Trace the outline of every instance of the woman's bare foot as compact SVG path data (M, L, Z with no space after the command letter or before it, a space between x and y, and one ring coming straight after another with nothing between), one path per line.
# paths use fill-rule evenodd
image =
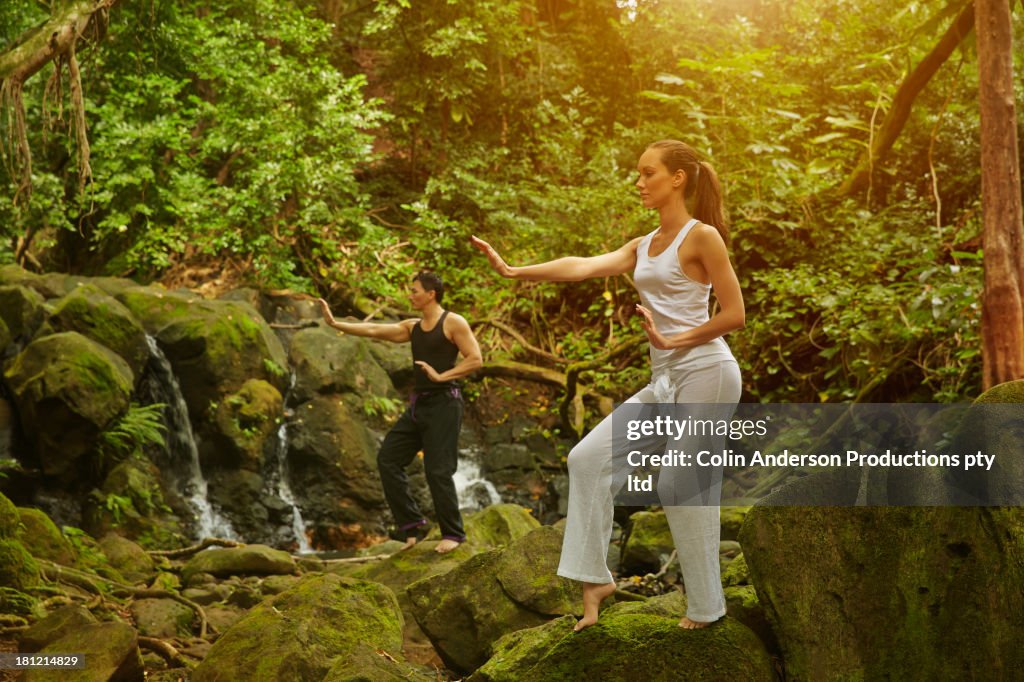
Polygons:
M435 552L443 554L450 552L457 548L460 543L451 539L446 538L441 540L435 548Z
M616 587L614 582L604 584L584 582L583 587L583 597L584 613L583 618L578 621L574 627L574 631L578 632L596 623L598 619L598 613L601 602L615 591Z
M706 627L712 623L706 622L694 621L684 616L679 623L679 627L686 629L700 629Z

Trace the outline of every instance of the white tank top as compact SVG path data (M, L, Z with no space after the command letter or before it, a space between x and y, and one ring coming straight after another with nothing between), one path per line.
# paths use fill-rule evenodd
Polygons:
M650 244L657 229L643 237L637 248L634 281L643 305L651 311L656 328L665 336L673 336L709 321L709 304L711 285L694 281L685 275L679 261L678 248L698 221L692 218L679 232L669 246L653 259L649 254ZM693 348L670 350L650 349L653 382L657 384L660 376L672 380L668 375L677 371L734 359L729 347L721 336ZM663 396L659 401L672 403L674 399Z

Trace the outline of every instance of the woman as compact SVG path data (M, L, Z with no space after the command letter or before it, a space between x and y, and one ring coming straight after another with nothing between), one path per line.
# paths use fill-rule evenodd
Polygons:
M626 402L626 410L638 403L700 403L727 407L729 417L742 392L738 365L721 336L744 325L744 307L740 287L727 252L728 233L722 205L720 185L714 170L685 143L667 139L650 145L639 159L637 185L643 206L659 211L659 228L609 253L593 257L567 257L536 265L510 267L488 243L473 236L473 244L486 254L492 266L502 277L538 281L572 281L632 273L642 302L636 306L650 343L652 382ZM599 604L616 590L606 562L612 522L612 415L608 416L573 448L568 457L570 484L567 520L558 575L583 582L583 617L574 628L579 631L597 622ZM680 561L688 600L687 614L679 624L686 629L702 628L724 615L726 609L719 571L718 551L720 528L717 498L709 500L705 492L704 506L664 506ZM677 483L663 472L657 489L662 500L680 499L679 491L668 489ZM709 318L708 303L713 288L720 306L718 314Z

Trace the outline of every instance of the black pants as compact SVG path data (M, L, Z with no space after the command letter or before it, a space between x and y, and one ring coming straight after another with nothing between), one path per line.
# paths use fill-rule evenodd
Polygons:
M411 494L405 469L413 460L419 450L423 449L425 474L443 537L462 542L465 538L453 476L457 468L457 447L463 412L463 403L457 393L445 391L436 393L419 395L402 415L386 436L377 457L378 466L386 498L398 527L402 529L414 527L424 518Z

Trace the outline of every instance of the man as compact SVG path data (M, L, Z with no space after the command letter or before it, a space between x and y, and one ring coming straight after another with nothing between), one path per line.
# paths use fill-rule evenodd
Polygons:
M327 324L346 333L399 343L411 342L415 373L415 385L409 406L386 436L377 457L385 495L397 525L397 539L404 540L407 548L426 535L427 522L410 493L406 468L422 448L424 455L424 469L443 537L435 550L446 554L456 548L465 538L453 476L457 468L457 449L463 411L462 395L458 380L482 366L482 358L478 343L469 325L463 317L440 307L445 290L443 280L433 272L422 271L413 278L410 290L410 300L413 308L421 313L423 318L406 320L395 324L342 322L335 320L326 301L318 299ZM457 365L455 361L460 352L463 358Z

